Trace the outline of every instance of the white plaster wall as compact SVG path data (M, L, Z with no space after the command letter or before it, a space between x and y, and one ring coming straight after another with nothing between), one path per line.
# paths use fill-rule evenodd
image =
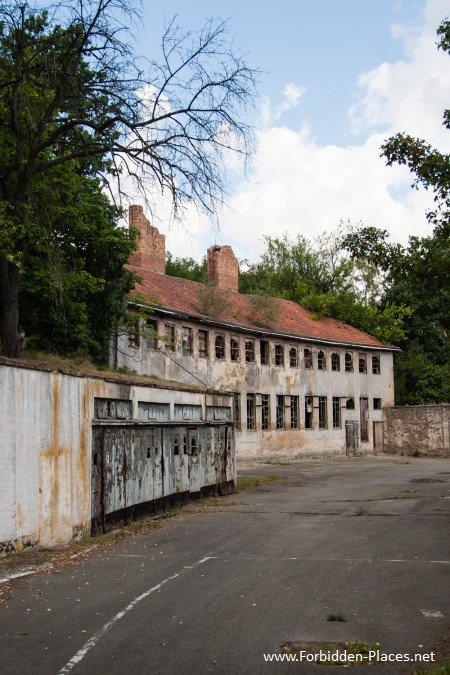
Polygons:
M174 419L174 404L202 405L202 419L205 419L205 405L232 406L230 397L207 394L201 386L196 391L128 384L10 365L0 365L0 548L37 544L49 547L68 542L75 536L86 534L90 531L91 515L91 468L92 422L94 418L94 401L95 397L133 400L133 418L138 419L138 401L170 404L170 419Z
M166 355L164 342L159 342L160 350L148 349L144 339L138 348L129 348L126 336L121 336L118 354L119 364L135 370L140 374L156 375L161 378L192 384L202 381L208 386L227 391L239 392L241 399L241 424L238 430L236 448L238 457L287 456L303 456L345 453L345 420L360 420L359 402L361 397L369 399L369 441L360 443L360 451L373 452L373 421L383 421L383 411L373 409L373 398L381 398L383 407L394 406L393 354L389 351L349 348L342 345L322 345L264 335L263 339L270 341L270 364L265 366L260 364L260 337L238 331L211 327L194 322L163 318L158 321L158 331L162 336L165 322L176 324L176 350ZM245 430L246 393L262 393L271 395L271 414L272 430L261 431L260 407L257 413L257 429ZM276 395L292 395L299 395L300 430L275 430ZM316 408L313 430L305 429L304 398L308 395L328 397L328 429L319 429L318 412ZM355 398L355 410L342 409L342 424L340 429L332 429L332 397L341 397L344 406L346 398ZM181 355L181 326L191 327L193 337L193 355ZM198 355L198 328L209 331L209 357L204 359ZM215 359L215 336L220 333L225 335L225 359ZM230 336L239 338L240 344L240 362L232 362L230 356ZM245 339L255 339L255 363L245 363ZM285 367L274 365L274 346L277 342L285 347ZM299 368L289 367L289 346L298 347ZM313 369L304 369L304 348L311 349L313 356ZM325 351L327 370L318 371L317 358L319 350ZM365 353L367 360L367 373L359 373L358 362L359 353ZM331 370L331 352L340 354L340 372ZM380 374L372 374L372 354L380 356ZM345 372L345 352L353 355L353 372Z

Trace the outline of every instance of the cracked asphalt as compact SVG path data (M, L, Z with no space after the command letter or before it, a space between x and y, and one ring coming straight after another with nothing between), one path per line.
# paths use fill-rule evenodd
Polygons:
M290 464L241 465L241 476L281 476L278 480L241 493L191 506L158 528L131 534L118 541L104 542L78 558L69 557L71 564L11 581L6 605L0 608L0 668L4 675L65 673L106 675L146 673L169 675L207 673L321 672L323 666L306 663L267 663L263 654L280 653L283 643L360 640L379 644L385 653L429 653L448 634L450 610L450 460L377 457L306 460ZM409 663L375 664L371 673L413 673L416 668ZM346 622L327 622L329 614L342 614ZM19 569L32 571L23 554ZM326 672L341 672L341 668L331 665ZM2 566L14 574L10 561Z

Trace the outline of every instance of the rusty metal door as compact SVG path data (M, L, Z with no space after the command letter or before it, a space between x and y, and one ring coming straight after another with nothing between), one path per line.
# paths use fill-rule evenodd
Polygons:
M382 420L377 422L373 422L373 432L374 452L383 452L384 446L384 433L383 424Z
M369 440L369 415L368 398L360 398L360 427L361 441L365 442Z
M172 447L171 439L172 435L172 429L162 428L154 431L160 436L160 441L162 453L162 466L163 494L165 498L171 495L175 492L175 484Z
M359 446L358 427L358 422L354 421L345 421L346 445L346 454L348 455L353 454L357 452Z
M189 489L191 494L199 493L201 488L201 480L199 446L199 437L197 428L192 428L187 431L189 464Z

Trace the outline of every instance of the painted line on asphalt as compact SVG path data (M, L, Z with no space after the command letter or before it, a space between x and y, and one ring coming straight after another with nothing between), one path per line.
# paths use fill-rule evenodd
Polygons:
M161 588L166 584L180 576L184 572L208 561L215 558L214 556L207 556L189 566L185 566L182 571L168 577L156 585L152 587L137 597L122 610L115 615L112 619L95 632L91 638L85 642L85 643L72 658L58 673L58 675L65 675L73 670L73 669L101 639L113 625L121 619L139 603L153 593Z

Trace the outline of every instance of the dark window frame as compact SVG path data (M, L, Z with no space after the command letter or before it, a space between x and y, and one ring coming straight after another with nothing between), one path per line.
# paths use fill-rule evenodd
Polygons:
M305 348L304 351L304 368L307 369L313 369L313 354L311 349Z
M256 430L256 400L255 394L247 394L247 400L246 398L247 407L247 411L246 426L247 430Z
M216 334L215 339L215 355L216 359L221 360L225 359L225 338L224 334Z
M245 342L245 359L246 363L254 363L255 361L255 343L254 339L246 339Z
M289 363L290 367L295 368L299 367L298 366L298 351L297 347L291 346L289 349Z
M209 354L209 331L204 330L199 328L198 333L198 349L200 358L208 358Z
M291 395L290 418L291 429L299 429L299 395Z
M333 397L332 400L333 425L334 429L342 428L341 404L340 397Z
M333 352L331 355L331 370L336 372L340 372L340 354L337 352Z
M262 430L270 430L270 394L261 394L261 426Z
M326 371L327 369L326 356L326 352L323 350L319 350L317 355L318 369L319 370Z
M285 429L285 395L276 395L276 429L278 430Z
M319 421L319 429L328 429L328 413L327 396L319 396L318 399Z
M240 342L239 338L235 336L231 336L230 339L230 355L231 361L235 362L239 362L240 360Z

